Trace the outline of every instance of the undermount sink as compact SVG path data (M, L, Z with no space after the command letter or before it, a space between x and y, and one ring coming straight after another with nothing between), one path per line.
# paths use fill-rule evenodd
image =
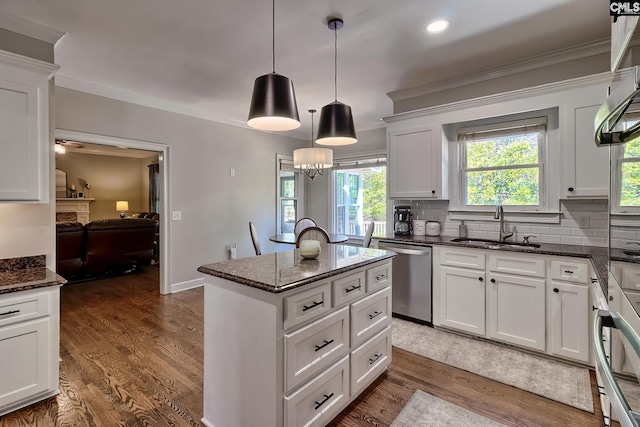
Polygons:
M640 251L627 250L623 250L623 253L628 256L635 257L640 257Z
M456 238L451 240L452 242L465 243L490 247L499 248L539 248L541 244L531 243L505 242L494 240L487 239L465 238Z

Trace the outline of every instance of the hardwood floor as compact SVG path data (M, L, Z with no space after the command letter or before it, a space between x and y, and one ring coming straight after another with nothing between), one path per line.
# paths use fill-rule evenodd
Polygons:
M194 289L162 297L158 291L158 269L148 266L142 273L63 287L61 293L61 334L60 395L0 417L1 426L201 426L202 407L203 339L203 288ZM457 405L512 426L600 426L599 406L593 374L592 385L596 414L591 414L512 387L394 348L393 361L387 372L332 422L330 426L388 426L418 388Z

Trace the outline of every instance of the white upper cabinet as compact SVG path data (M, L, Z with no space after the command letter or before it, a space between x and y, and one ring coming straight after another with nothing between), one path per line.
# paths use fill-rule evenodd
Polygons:
M57 70L58 66L0 50L0 148L2 152L0 159L0 201L13 202L38 202L47 203L49 199L49 166L51 150L49 120L49 81Z
M443 181L443 161L442 138L440 127L435 125L427 125L407 128L398 123L388 129L389 166L388 170L389 184L389 197L403 199L443 199L448 197L446 177Z
M567 102L566 107L566 113L564 125L564 138L562 146L563 160L560 167L563 171L560 193L562 199L581 198L607 198L609 193L609 155L607 147L597 147L594 141L594 125L596 113L605 99L606 94L603 90L603 95L584 100Z

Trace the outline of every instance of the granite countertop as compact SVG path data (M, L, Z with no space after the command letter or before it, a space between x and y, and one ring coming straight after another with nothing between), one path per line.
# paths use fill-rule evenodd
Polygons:
M369 264L395 256L394 252L383 250L335 244L322 244L320 256L314 260L302 259L298 249L280 252L204 265L198 268L199 272L226 279L245 285L257 288L274 293L278 293L303 286L309 283L362 267Z
M4 259L0 259L0 294L22 291L37 288L51 286L62 285L68 282L64 278L57 274L53 271L45 267L45 258L42 254L41 256L36 256Z
M540 248L530 247L514 247L510 246L502 247L492 247L471 242L453 242L458 237L446 236L440 236L436 237L428 236L397 236L385 238L376 238L377 240L424 245L440 245L504 251L514 252L589 258L592 262L601 287L605 295L607 295L608 281L608 267L609 256L607 247L596 247L588 246L555 244L532 242L531 243L539 244ZM639 259L631 262L640 262Z

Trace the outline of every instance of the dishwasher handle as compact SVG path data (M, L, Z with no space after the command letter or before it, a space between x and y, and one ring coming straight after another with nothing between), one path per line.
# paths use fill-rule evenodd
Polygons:
M402 248L395 246L379 245L379 249L389 250L395 252L399 254L413 255L428 256L432 254L430 249L425 250L411 249Z

